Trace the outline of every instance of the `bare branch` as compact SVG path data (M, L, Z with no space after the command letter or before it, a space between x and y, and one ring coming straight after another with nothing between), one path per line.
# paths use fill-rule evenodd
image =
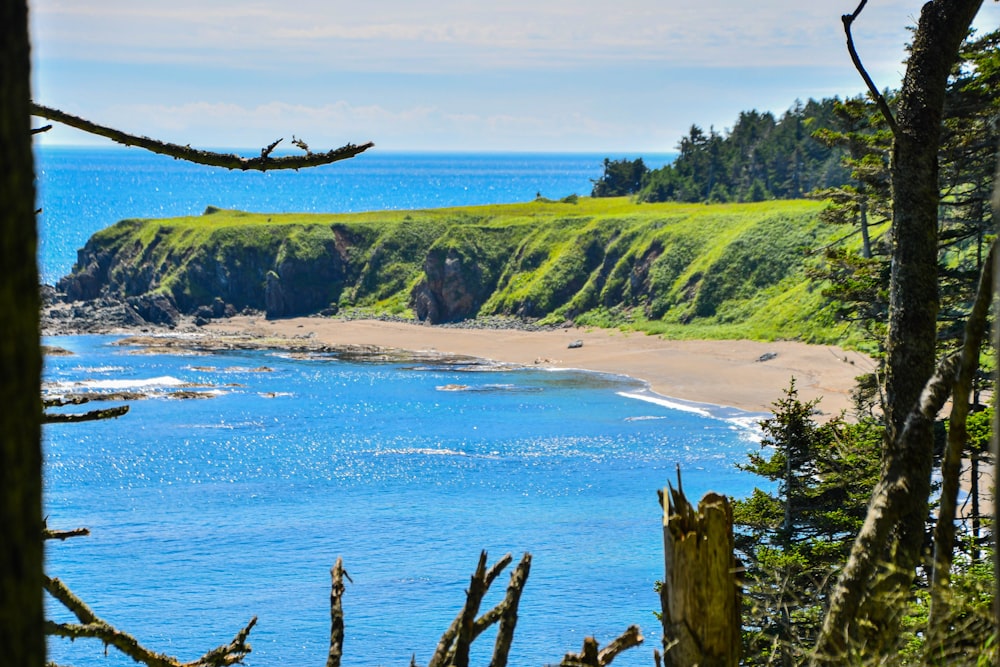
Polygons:
M44 133L49 131L54 127L50 124L37 128L33 128L30 133L33 135Z
M621 653L629 649L640 645L644 640L638 625L631 625L624 633L614 640L606 647L599 652L598 659L599 664L603 666L608 665Z
M996 243L994 242L983 265L973 308L967 320L961 358L954 384L946 450L942 462L942 487L937 520L934 533L934 555L930 605L928 620L932 649L944 638L945 630L941 621L947 616L948 597L945 592L949 584L955 537L955 517L962 457L967 440L967 419L973 379L979 367L980 350L988 329L988 317L994 294L994 266L996 259Z
M875 598L875 580L886 545L890 543L890 535L907 503L912 501L910 490L914 481L906 463L917 456L915 452L921 439L932 429L937 414L950 396L959 360L956 354L941 359L934 375L926 384L919 402L908 415L897 445L904 455L894 458L873 491L866 519L855 539L850 555L830 596L829 608L811 660L813 665L842 664L846 658L850 642L857 633L862 605Z
M137 146L150 151L194 163L229 169L266 171L284 169L298 169L318 166L352 158L375 145L371 142L360 145L349 144L329 152L271 158L270 154L280 141L275 142L262 149L260 157L247 158L236 155L199 150L186 146L163 142L142 136L133 135L86 120L59 110L34 103L30 106L32 115L61 123L89 133L104 137L127 146Z
M471 577L470 587L466 592L466 601L462 609L442 636L427 667L443 667L448 664L457 667L468 666L470 645L479 634L502 617L500 608L506 601L480 618L476 618L482 600L490 585L512 559L512 555L507 553L486 571L487 551L482 551L475 573Z
M851 30L854 21L865 7L867 0L861 0L860 4L852 14L842 16L848 50L853 63L864 81L871 95L894 135L898 134L898 129L895 118L884 97L878 89L864 67L856 50Z
M44 588L76 616L81 624L63 624L45 621L45 634L70 638L97 638L107 645L113 646L127 656L150 667L224 667L242 662L243 658L252 651L246 640L257 620L254 616L247 625L239 631L231 643L212 650L193 662L183 663L171 656L155 652L143 647L135 637L116 628L99 617L78 597L59 580L44 576Z
M128 405L105 409L90 411L85 413L77 414L43 413L42 418L42 424L61 423L75 423L116 418L125 414L130 410Z
M79 528L67 531L61 531L51 530L47 528L43 528L43 540L57 539L63 541L73 537L86 536L90 536L90 530L85 527Z
M594 637L585 637L581 653L567 653L560 663L560 667L606 667L622 652L639 645L644 641L640 628L636 625L632 625L616 639L603 649L598 651L598 643Z
M330 634L330 643L326 667L340 667L343 654L343 642L345 634L344 618L342 606L342 598L345 588L343 581L345 576L350 579L343 567L342 557L338 557L335 564L331 570L331 576L332 580L330 598L331 627Z
M525 553L518 565L512 573L504 601L494 609L500 613L499 624L495 641L493 656L489 667L505 667L513 640L514 631L517 621L517 612L522 591L530 571L532 557L530 553Z

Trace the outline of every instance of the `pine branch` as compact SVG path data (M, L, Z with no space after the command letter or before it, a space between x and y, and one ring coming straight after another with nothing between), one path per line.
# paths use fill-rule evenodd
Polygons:
M61 123L89 133L107 138L126 146L136 146L150 151L193 163L229 169L266 171L271 170L309 168L352 158L375 145L371 142L359 145L351 144L323 153L308 152L304 155L287 156L274 158L269 156L281 139L262 149L260 157L247 158L232 154L212 152L160 141L143 136L133 135L75 116L54 108L32 103L31 108L32 115Z

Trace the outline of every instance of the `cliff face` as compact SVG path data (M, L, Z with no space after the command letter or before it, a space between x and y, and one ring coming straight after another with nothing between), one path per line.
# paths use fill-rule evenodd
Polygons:
M93 236L79 253L76 267L57 286L71 301L122 300L147 321L169 322L178 313L217 317L249 309L280 317L359 307L440 323L487 315L564 319L604 313L669 323L758 321L772 316L790 291L804 292L803 249L823 243L832 231L818 223L819 203L793 202L718 206L632 203L626 200L581 200L577 203L547 202L488 207L342 215L264 215L210 209L200 217L121 222ZM811 318L811 312L781 315L793 338L795 317ZM821 308L818 296L798 308Z

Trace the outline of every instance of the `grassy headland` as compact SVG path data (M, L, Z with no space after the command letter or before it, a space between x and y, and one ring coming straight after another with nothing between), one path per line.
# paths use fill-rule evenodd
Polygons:
M570 319L584 325L627 328L685 338L791 339L817 343L852 343L844 326L835 321L821 285L805 277L811 251L830 243L845 233L818 220L823 203L799 200L738 204L637 203L627 198L574 198L564 201L407 211L385 211L351 214L254 214L210 208L201 216L155 220L124 220L92 236L72 274L59 284L74 299L93 299L103 294L125 299L167 297L180 311L192 313L221 301L230 312L248 308L266 311L272 317L356 310L440 322L494 315L521 317L555 323Z

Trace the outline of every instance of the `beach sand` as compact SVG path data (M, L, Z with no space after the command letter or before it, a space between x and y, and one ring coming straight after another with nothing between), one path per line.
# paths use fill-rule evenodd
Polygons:
M821 399L816 410L828 417L853 408L849 395L857 376L873 370L873 362L864 355L834 347L791 342L669 340L640 333L595 329L572 328L544 331L525 331L509 329L465 329L369 320L341 320L311 317L270 320L242 316L213 322L204 328L214 332L289 337L309 336L322 343L334 345L369 345L406 350L475 357L500 362L544 368L573 368L628 376L646 382L652 391L663 396L695 402L726 406L753 412L771 412L772 403L780 398L794 376L801 400ZM568 347L579 340L582 347Z

